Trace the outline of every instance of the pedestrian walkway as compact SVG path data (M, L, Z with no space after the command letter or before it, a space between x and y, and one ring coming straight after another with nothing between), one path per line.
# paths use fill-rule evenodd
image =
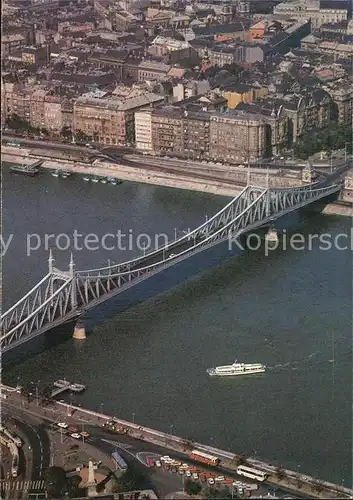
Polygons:
M42 480L34 480L32 481L1 481L1 486L3 490L8 491L31 491L36 490L40 491L44 490L44 481Z

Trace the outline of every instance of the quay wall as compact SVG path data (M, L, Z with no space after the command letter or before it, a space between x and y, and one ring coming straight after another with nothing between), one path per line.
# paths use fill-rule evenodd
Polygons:
M222 466L235 472L238 466L237 459L240 457L237 454L209 446L145 427L123 420L79 407L70 406L71 414L91 415L99 421L108 421L113 419L116 423L128 429L130 436L140 440L149 442L177 452L187 454L191 451L190 448L199 450L222 458ZM301 494L306 493L315 498L353 498L353 490L326 481L318 480L307 475L285 469L282 471L286 478L280 479L277 476L277 467L252 458L247 458L247 463L252 466L268 473L268 482L296 491ZM322 490L314 495L311 489L311 485L319 485ZM57 404L67 408L67 404L58 402ZM302 483L298 488L298 481Z
M126 429L130 437L148 442L179 453L187 455L193 448L218 456L222 462L221 466L234 472L237 470L239 455L210 446L145 427L101 413L59 402L54 402L55 406L51 409L42 409L36 405L36 412L43 411L48 419L48 412L53 411L52 419L57 421L59 414L66 415L67 421L71 419L73 424L78 421L88 424L102 426L104 422L112 420ZM268 473L267 482L275 484L281 487L295 491L301 495L306 495L310 498L353 498L353 490L348 488L325 481L319 480L304 474L281 468L282 475L279 479L277 466L247 457L247 464ZM0 384L0 393L3 398L11 398L13 394L16 399L20 397L15 388Z
M29 149L4 146L2 150L2 161L30 164L33 160L43 159L42 167L50 169L63 168L73 172L100 175L116 175L125 180L200 191L227 196L234 196L240 189L236 189L246 185L248 178L247 169L239 170L232 168L222 171L216 166L208 171L199 171L194 167L187 168L183 167L173 167L173 172L170 171L170 167L166 166L164 170L157 166L138 164L132 166L96 160L92 163L80 161L76 161L71 157L62 158L62 152L59 158L54 157L60 153L54 152L51 155L52 160L48 160L49 154ZM303 185L301 177L294 175L284 175L280 172L270 172L268 181L270 187L289 188ZM266 185L266 173L259 173L258 168L256 173L252 172L250 182L255 185ZM216 181L214 176L219 176Z

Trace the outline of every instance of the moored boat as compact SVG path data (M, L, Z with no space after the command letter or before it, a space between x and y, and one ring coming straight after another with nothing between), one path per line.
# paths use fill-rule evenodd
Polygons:
M70 390L74 392L81 392L85 390L86 388L86 386L82 384L79 384L75 383L70 385Z
M56 169L52 174L52 176L58 178L60 176L61 172L61 171L60 169Z
M98 177L94 177L90 180L94 183L98 183L99 182L99 178Z
M89 182L91 179L88 177L83 177L83 180L87 182Z
M105 178L100 179L100 181L102 184L106 184L107 182L107 178L103 177Z
M56 387L60 388L70 385L70 382L64 379L60 379L56 381L55 381L53 385Z
M228 365L211 368L207 369L207 373L211 376L232 376L253 374L258 373L262 373L266 371L266 366L262 364L258 363L250 364L238 363L236 360L232 365Z
M39 170L36 168L29 165L16 165L11 167L10 166L10 171L14 173L19 174L30 176L35 176L38 172Z
M72 174L72 172L68 171L62 171L62 176L63 178L67 178L71 176Z

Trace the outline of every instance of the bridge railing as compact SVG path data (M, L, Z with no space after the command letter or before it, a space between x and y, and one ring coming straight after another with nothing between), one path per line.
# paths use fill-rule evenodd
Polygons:
M238 196L233 199L224 207L213 216L205 222L195 229L191 231L185 235L164 246L160 247L145 255L113 266L108 266L100 268L84 270L75 272L78 274L84 274L91 273L99 271L108 271L114 268L127 267L134 265L144 260L148 257L154 256L164 251L168 251L178 245L191 239L195 233L199 233L205 228L213 222L224 212L234 204L235 200L241 198L243 194L247 191L248 187L245 187Z
M55 299L59 297L62 292L68 287L73 280L72 278L64 283L55 291L53 295L49 296L44 302L20 322L7 332L2 330L1 335L1 343L3 344L5 340L9 337L14 334L23 327L26 328L27 324L30 329L29 323L31 319L35 319L36 315L40 316L40 313L46 314L47 308ZM28 330L26 334L30 333ZM32 329L34 325L33 322Z
M154 270L162 266L168 262L170 263L181 260L190 254L198 251L203 247L211 245L213 239L217 244L222 233L226 233L224 239L228 238L227 230L234 225L237 220L242 218L252 207L256 206L257 202L267 194L265 190L259 194L258 198L256 198L238 214L236 218L231 220L225 225L221 227L216 231L205 237L199 242L172 257L152 264L148 264L143 267L116 273L109 273L104 277L111 279L128 276L134 273L141 273ZM93 275L93 272L101 273L102 269L90 270L91 275L86 277L93 279L99 279L103 277L101 274ZM152 253L132 261L131 264L135 263L135 265L142 261L147 260L147 258L152 256ZM116 266L112 266L104 269L110 271L116 268ZM83 277L81 271L79 271L74 274L79 277ZM158 255L159 252L153 252L153 255ZM122 263L118 268L123 266Z

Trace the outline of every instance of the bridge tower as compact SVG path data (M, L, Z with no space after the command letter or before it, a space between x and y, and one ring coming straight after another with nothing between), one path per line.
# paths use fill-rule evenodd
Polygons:
M50 295L53 295L54 292L53 279L54 260L52 252L52 250L50 247L49 254L48 262L49 274L51 275L50 284Z
M73 258L73 254L71 252L69 267L70 278L72 278L71 287L71 298L70 296L71 301L71 305L72 309L76 309L77 307L77 297L76 282L74 274L74 270L75 266Z
M313 181L313 172L312 163L308 160L307 164L306 165L302 171L302 181L308 183L312 183Z

